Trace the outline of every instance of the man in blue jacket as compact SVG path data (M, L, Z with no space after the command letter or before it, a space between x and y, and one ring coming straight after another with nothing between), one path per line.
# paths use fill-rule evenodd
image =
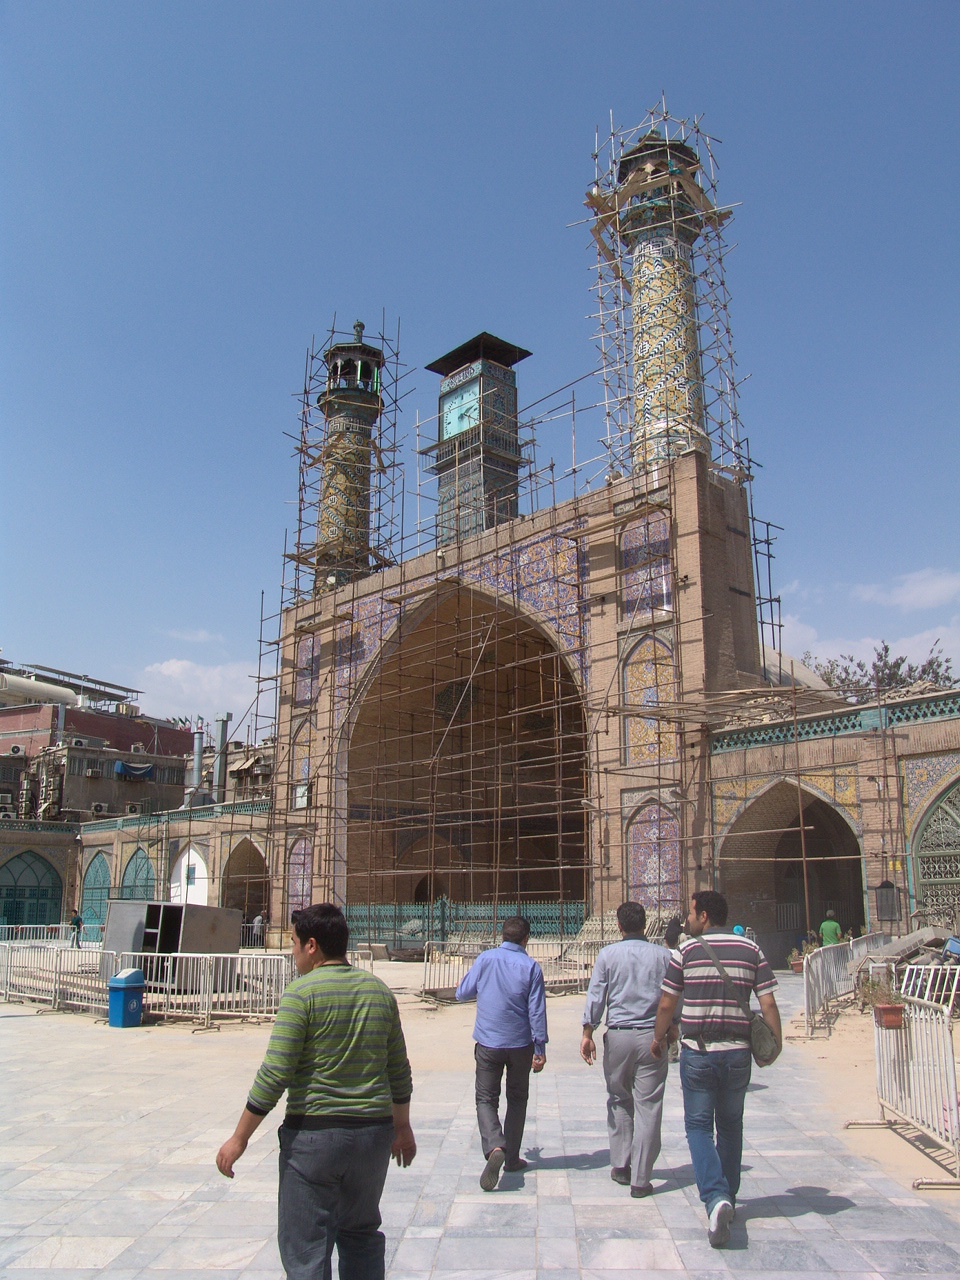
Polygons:
M528 1167L519 1155L525 1121L530 1072L539 1073L545 1065L547 1034L544 979L540 965L525 953L530 931L529 922L521 916L509 917L502 926L503 943L497 948L482 953L461 982L456 992L457 1001L477 1000L477 1012L474 1029L476 1072L476 1104L482 1148L486 1163L479 1182L484 1191L493 1191L497 1185L501 1169L514 1173ZM499 1115L500 1088L506 1068L506 1115L502 1126Z

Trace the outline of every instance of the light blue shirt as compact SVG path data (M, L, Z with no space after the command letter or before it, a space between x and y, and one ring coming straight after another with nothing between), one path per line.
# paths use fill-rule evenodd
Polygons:
M607 1027L638 1029L646 1029L654 1026L661 993L661 985L672 958L671 951L635 935L627 935L618 942L602 948L598 954L589 986L582 1022L595 1028L600 1022L605 1006Z
M482 953L459 984L455 995L458 1001L477 1000L477 1011L473 1037L477 1043L489 1048L510 1049L527 1047L532 1041L535 1054L542 1056L548 1039L547 1030L544 980L540 965L519 945L505 941L497 948Z

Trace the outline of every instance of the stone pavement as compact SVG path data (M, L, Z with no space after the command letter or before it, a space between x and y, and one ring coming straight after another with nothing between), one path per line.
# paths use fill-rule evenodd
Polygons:
M789 1043L775 1067L755 1074L748 1098L741 1202L728 1248L711 1250L685 1144L677 1071L671 1067L664 1121L664 1147L650 1199L635 1201L609 1178L602 1072L583 1065L577 1055L582 997L549 1000L551 1042L547 1070L534 1082L525 1138L530 1170L502 1177L498 1191L485 1195L477 1185L482 1163L475 1129L468 1010L409 1011L405 1023L416 1070L413 1121L420 1151L410 1170L391 1169L383 1201L391 1280L578 1280L620 1280L627 1275L771 1278L840 1275L846 1280L960 1276L960 1223L846 1149L818 1098L817 1072ZM86 1018L0 1004L3 1116L0 1126L0 1278L55 1280L282 1280L275 1243L276 1123L265 1121L229 1183L214 1168L213 1155L236 1121L270 1028L237 1026L199 1035L182 1026L116 1031ZM798 1004L801 980L783 975L780 997L787 1015ZM414 979L393 966L391 980Z

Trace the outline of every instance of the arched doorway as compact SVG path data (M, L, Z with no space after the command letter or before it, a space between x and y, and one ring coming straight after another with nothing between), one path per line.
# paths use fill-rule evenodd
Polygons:
M270 885L266 863L261 853L250 839L245 837L237 845L230 854L224 871L221 892L221 906L241 910L245 921L249 923L258 915L268 915Z
M62 880L55 868L44 858L32 851L24 851L0 866L0 923L7 925L43 925L59 923L61 919Z
M187 903L206 906L208 902L209 879L206 862L191 844L179 857L172 868L170 880L170 903Z
M914 842L916 897L928 920L939 919L953 928L960 909L960 783L957 783L936 802L922 821Z
M431 877L445 876L451 898L460 901L579 901L585 898L585 717L582 698L566 660L548 635L530 617L483 592L460 585L442 588L404 622L370 679L352 719L340 769L345 784L337 806L346 819L346 902L412 902L418 890L431 894Z
M128 860L122 877L119 895L121 899L149 901L155 899L156 889L156 877L153 865L145 851L138 847L133 856Z
M105 925L110 884L110 872L107 860L102 852L97 852L88 866L83 879L81 913L86 927L93 927Z
M809 899L811 929L816 932L828 908L834 909L843 930L858 929L864 924L864 892L860 843L848 820L827 801L803 789L803 844L801 840L797 784L780 780L749 804L722 837L717 852L718 887L728 898L731 920L753 928L770 962L778 966L806 932L807 916L806 904ZM803 845L806 853L806 879L804 875Z

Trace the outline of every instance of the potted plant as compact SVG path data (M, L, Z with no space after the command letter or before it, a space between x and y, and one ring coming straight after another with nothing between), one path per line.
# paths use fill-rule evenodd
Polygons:
M794 973L800 974L803 970L803 962L806 956L819 949L818 944L811 938L803 942L801 948L793 948L787 957L787 962Z
M875 1022L878 1028L896 1030L902 1029L904 1012L904 998L887 977L882 979L866 979L861 982L859 990L861 1009L869 1005L873 1008Z

